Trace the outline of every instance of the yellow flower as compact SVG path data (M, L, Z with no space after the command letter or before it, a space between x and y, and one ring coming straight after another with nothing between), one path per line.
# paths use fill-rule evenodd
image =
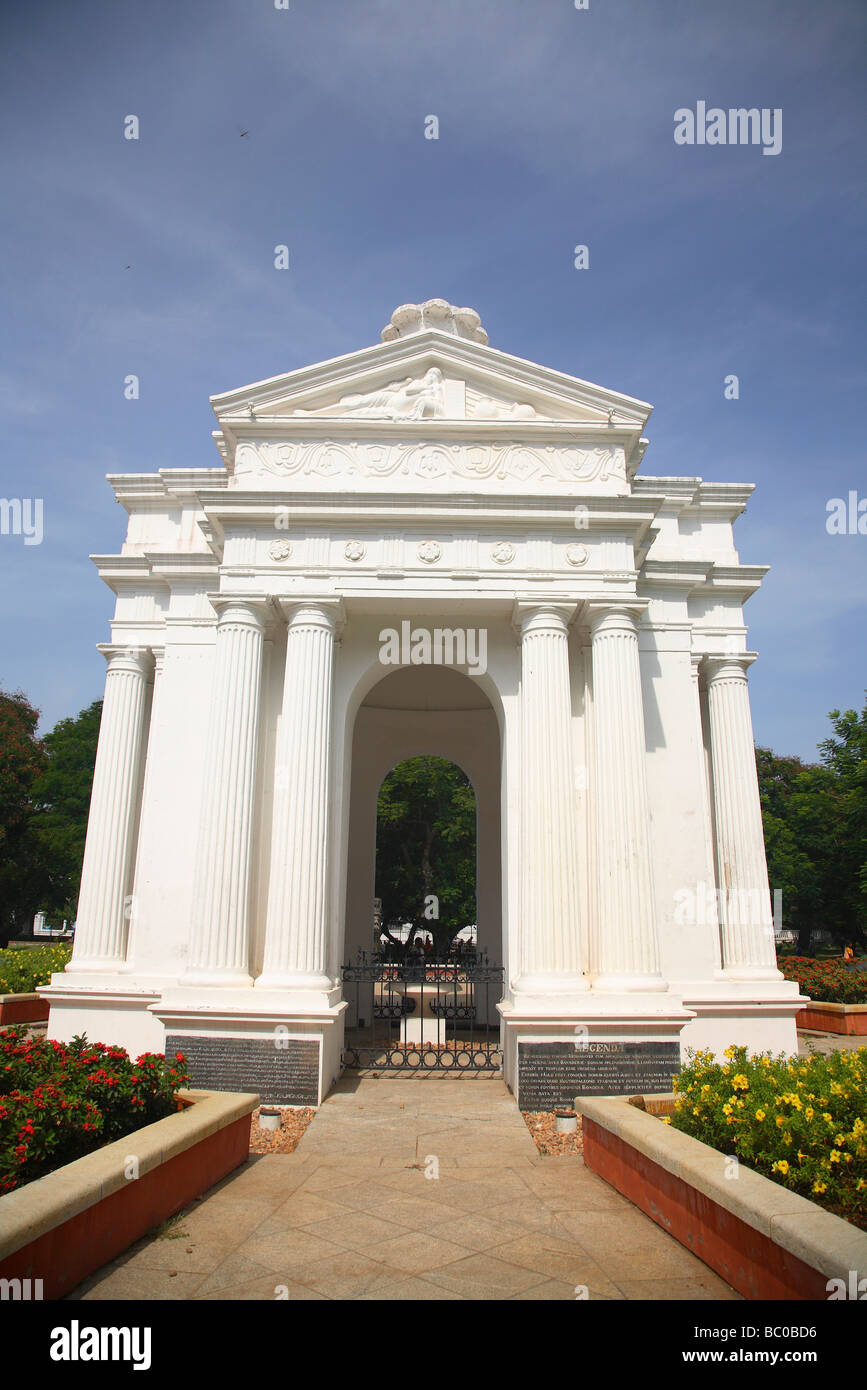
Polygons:
M727 1102L723 1107L723 1113L726 1115L731 1115L732 1111L732 1106Z
M813 1186L812 1191L815 1193L824 1193L827 1189L827 1185L817 1179Z
M733 1089L748 1090L749 1088L749 1083L747 1078L743 1073L739 1073L734 1076L732 1083Z
M812 1120L815 1112L812 1107L808 1106L804 1112L805 1117L808 1121Z
M772 1171L777 1171L785 1175L789 1172L789 1164L787 1160L783 1159L775 1162L772 1166Z
M755 1118L760 1121L763 1121L766 1117L766 1113L763 1109L758 1109L755 1113Z
M724 1050L724 1056L730 1060L734 1058L736 1051L735 1046L731 1045Z
M845 1136L842 1134L837 1134L835 1137L835 1143L837 1146L842 1148L845 1144Z
M840 1151L836 1149L832 1149L830 1156L830 1163L839 1163L841 1158Z
M786 1117L782 1115L778 1115L776 1118L776 1123L777 1127L782 1127L785 1123Z

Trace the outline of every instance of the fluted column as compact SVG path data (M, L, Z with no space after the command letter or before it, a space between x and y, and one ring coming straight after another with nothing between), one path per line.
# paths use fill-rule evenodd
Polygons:
M193 914L189 965L183 981L200 985L249 985L249 928L253 822L260 710L262 650L267 604L263 598L223 597L211 600L218 613L196 865L194 877Z
M710 657L705 662L710 738L722 960L725 976L734 979L778 979L769 888L746 670L755 654L745 653L736 656Z
M269 890L263 970L256 987L285 987L322 991L334 984L328 975L328 894L332 695L335 641L343 610L339 601L324 599L286 603L287 643L282 710L277 744Z
M518 603L515 614L521 637L522 787L522 903L520 972L513 989L524 994L572 993L589 988L582 971L577 858L577 816L573 770L568 625L575 606L550 603Z
M141 784L147 685L152 660L147 648L108 646L99 648L107 658L108 666L92 790L80 889L73 958L66 968L68 972L118 970L125 960L127 927L127 903L133 872Z
M639 607L626 603L590 605L592 652L595 814L596 831L597 919L594 925L594 989L613 991L665 990L666 985L661 976L650 851L649 812L645 767L646 749L636 618Z

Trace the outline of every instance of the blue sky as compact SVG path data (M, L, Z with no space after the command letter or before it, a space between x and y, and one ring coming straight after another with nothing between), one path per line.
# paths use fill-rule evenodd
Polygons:
M735 0L715 6L690 0L591 0L587 12L564 0L290 0L286 11L269 0L109 0L7 4L0 18L3 205L0 234L4 326L0 386L4 430L0 496L43 497L45 536L40 547L0 535L0 688L22 688L42 711L44 728L101 695L112 598L86 556L119 550L126 521L103 475L216 464L208 395L373 343L396 304L438 296L477 308L494 346L654 403L643 472L756 482L758 491L735 532L742 561L774 567L746 612L759 661L751 672L756 740L810 759L828 730L827 711L863 704L867 536L828 536L826 500L867 491L861 421L865 392L864 293L867 6L856 0ZM782 153L765 157L758 146L676 146L673 112L701 100L709 106L783 108ZM573 269L572 247L590 246L590 270ZM290 271L273 269L275 244L290 246ZM740 400L723 399L725 374L739 375ZM141 377L141 399L124 400L126 374ZM128 113L140 117L141 139L122 139ZM423 138L428 114L439 117L439 140Z

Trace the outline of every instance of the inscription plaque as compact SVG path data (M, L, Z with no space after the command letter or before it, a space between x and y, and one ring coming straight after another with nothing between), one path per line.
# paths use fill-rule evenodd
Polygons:
M651 1042L585 1041L580 1042L518 1043L518 1102L520 1110L545 1111L572 1106L576 1097L668 1092L680 1067L679 1045L675 1042Z
M318 1105L319 1041L286 1038L268 1039L227 1038L210 1035L187 1036L168 1035L165 1044L167 1057L182 1051L186 1057L192 1087L235 1092L257 1092L263 1103L281 1105Z

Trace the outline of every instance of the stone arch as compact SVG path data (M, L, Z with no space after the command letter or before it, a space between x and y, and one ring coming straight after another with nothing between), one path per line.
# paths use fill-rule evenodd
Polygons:
M342 959L353 957L358 947L369 949L375 870L376 801L381 783L389 771L406 759L417 756L440 756L457 765L469 777L477 798L477 908L479 945L498 961L502 959L501 769L500 730L496 712L478 681L448 667L400 668L370 684L348 725L349 756L348 835L346 859L346 896L343 922Z

